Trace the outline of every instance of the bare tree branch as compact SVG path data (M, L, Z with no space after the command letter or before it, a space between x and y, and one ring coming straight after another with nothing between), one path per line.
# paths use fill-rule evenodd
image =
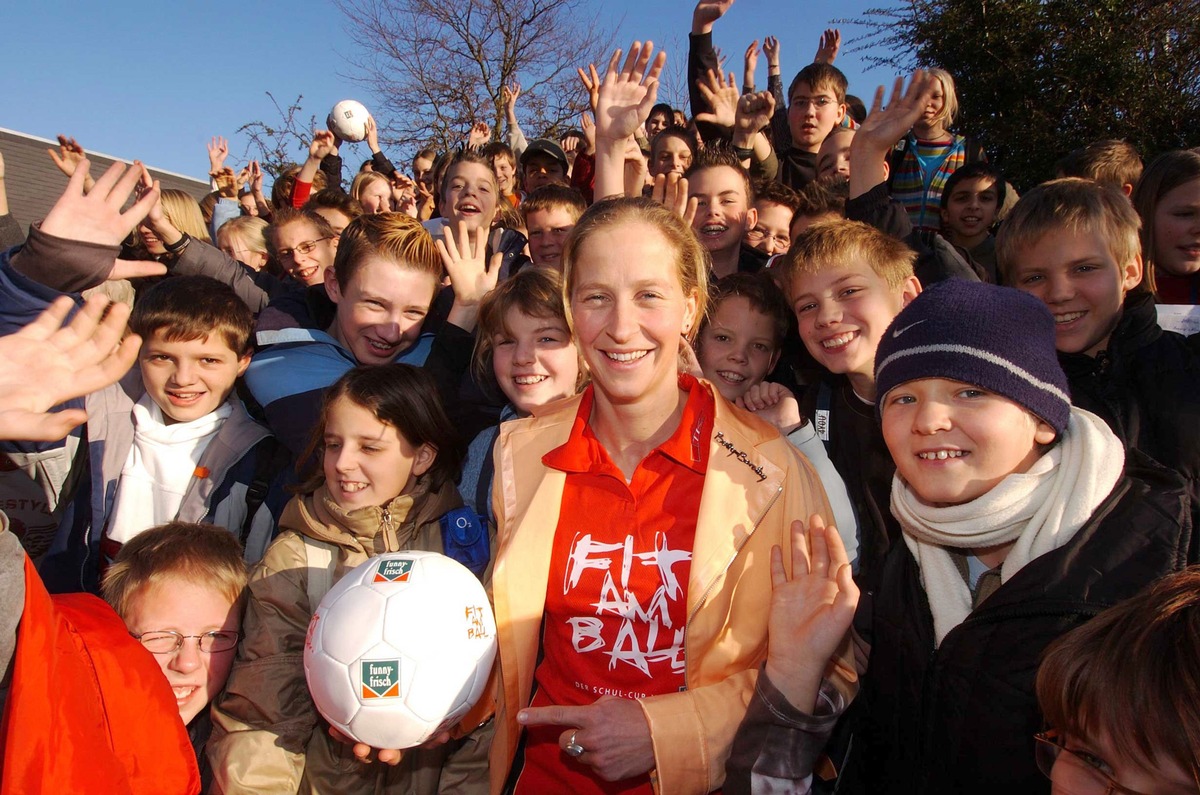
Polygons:
M249 140L242 159L257 159L264 171L274 178L295 161L298 153L306 152L311 142L313 131L316 127L316 116L310 116L306 125L303 121L303 95L298 95L295 101L285 108L281 106L269 90L266 94L273 104L278 115L278 121L269 123L261 120L252 121L238 128L237 133L246 135Z
M487 121L499 138L505 121L501 87L516 79L524 87L517 109L518 119L530 138L575 126L588 101L575 75L575 68L611 53L613 34L602 29L598 13L589 13L586 0L461 0L453 4L435 0L337 0L355 48L350 78L367 88L376 99L373 111L385 139L410 153L430 144L445 150L464 141L474 121Z

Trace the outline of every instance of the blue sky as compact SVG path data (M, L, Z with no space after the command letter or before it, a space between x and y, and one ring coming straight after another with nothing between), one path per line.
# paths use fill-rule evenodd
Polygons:
M285 104L303 93L305 113L322 119L336 100L355 97L371 108L372 96L350 78L346 57L352 45L343 28L343 16L331 2L301 2L209 0L205 3L113 1L93 4L55 2L7 3L4 13L5 44L0 49L0 127L49 138L61 132L75 136L84 147L126 159L139 158L156 167L200 178L207 172L206 142L217 133L231 138L231 160L242 162L247 142L234 133L244 122L277 117L266 92ZM834 18L853 17L876 3L872 0L831 1L738 0L715 30L715 41L740 74L742 53L750 41L771 32L781 39L785 79L811 59L821 30ZM677 64L684 61L694 0L592 0L604 20L620 25L617 41L622 47L635 37L679 45L668 54ZM844 53L837 62L850 79L851 91L867 99L877 84L891 80L889 72L866 69L860 57ZM370 156L365 144L345 146L343 155L349 161ZM758 83L765 86L767 62L760 56ZM844 40L856 34L852 27L843 27ZM638 17L649 8L654 9L646 21Z

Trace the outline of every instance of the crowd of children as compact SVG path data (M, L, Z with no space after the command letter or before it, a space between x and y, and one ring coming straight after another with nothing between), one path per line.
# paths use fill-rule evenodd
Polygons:
M655 102L666 55L645 41L579 72L593 105L582 127L528 140L516 119L521 86L504 87L505 134L476 123L459 152L418 151L407 174L384 154L373 118L366 127L370 156L346 184L338 137L316 130L304 162L283 171L266 195L258 162L235 174L223 138L208 146L214 191L202 201L160 187L139 162L93 175L80 144L64 136L50 153L67 185L46 217L25 231L0 218L0 544L0 792L423 793L1200 792L1200 574L1200 345L1187 334L1200 287L1200 153L1162 152L1146 163L1126 141L1100 140L1063 153L1055 174L1020 194L957 119L952 71L919 71L863 105L836 64L841 34L826 30L813 60L784 85L774 36L747 48L743 81L724 73L711 34L733 0L699 0L685 56L691 114ZM490 588L500 649L485 698L462 723L418 749L371 749L331 729L312 705L301 664L306 629L320 599L350 568L385 551L439 551L468 567ZM758 52L768 59L767 90L754 90Z

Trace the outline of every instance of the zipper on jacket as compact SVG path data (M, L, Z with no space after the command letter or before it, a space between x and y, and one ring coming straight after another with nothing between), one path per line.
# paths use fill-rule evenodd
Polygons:
M714 578L689 614L684 627L684 643L685 665L684 671L685 689L690 689L690 679L687 666L688 652L687 647L688 629L696 613L707 600L717 583L732 564L744 545L748 541L784 490L781 482L764 510L752 526L752 532L747 534L735 548L732 554L722 569L720 575Z
M381 508L381 532L383 536L384 552L392 552L392 535L391 516L389 508L385 506Z

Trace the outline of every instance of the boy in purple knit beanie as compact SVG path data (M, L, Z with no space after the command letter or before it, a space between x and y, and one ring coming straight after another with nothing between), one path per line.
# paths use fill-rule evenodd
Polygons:
M914 297L882 335L876 354L877 404L885 442L896 465L890 506L902 529L902 541L889 549L874 597L854 625L870 627L872 643L860 695L863 703L850 758L841 765L845 791L879 793L1049 793L1035 761L1035 735L1044 728L1033 683L1043 651L1052 640L1188 563L1190 505L1180 476L1125 448L1101 418L1070 405L1066 378L1055 356L1055 320L1040 300L1013 289L948 279ZM771 636L767 670L773 654L788 660L789 638Z

